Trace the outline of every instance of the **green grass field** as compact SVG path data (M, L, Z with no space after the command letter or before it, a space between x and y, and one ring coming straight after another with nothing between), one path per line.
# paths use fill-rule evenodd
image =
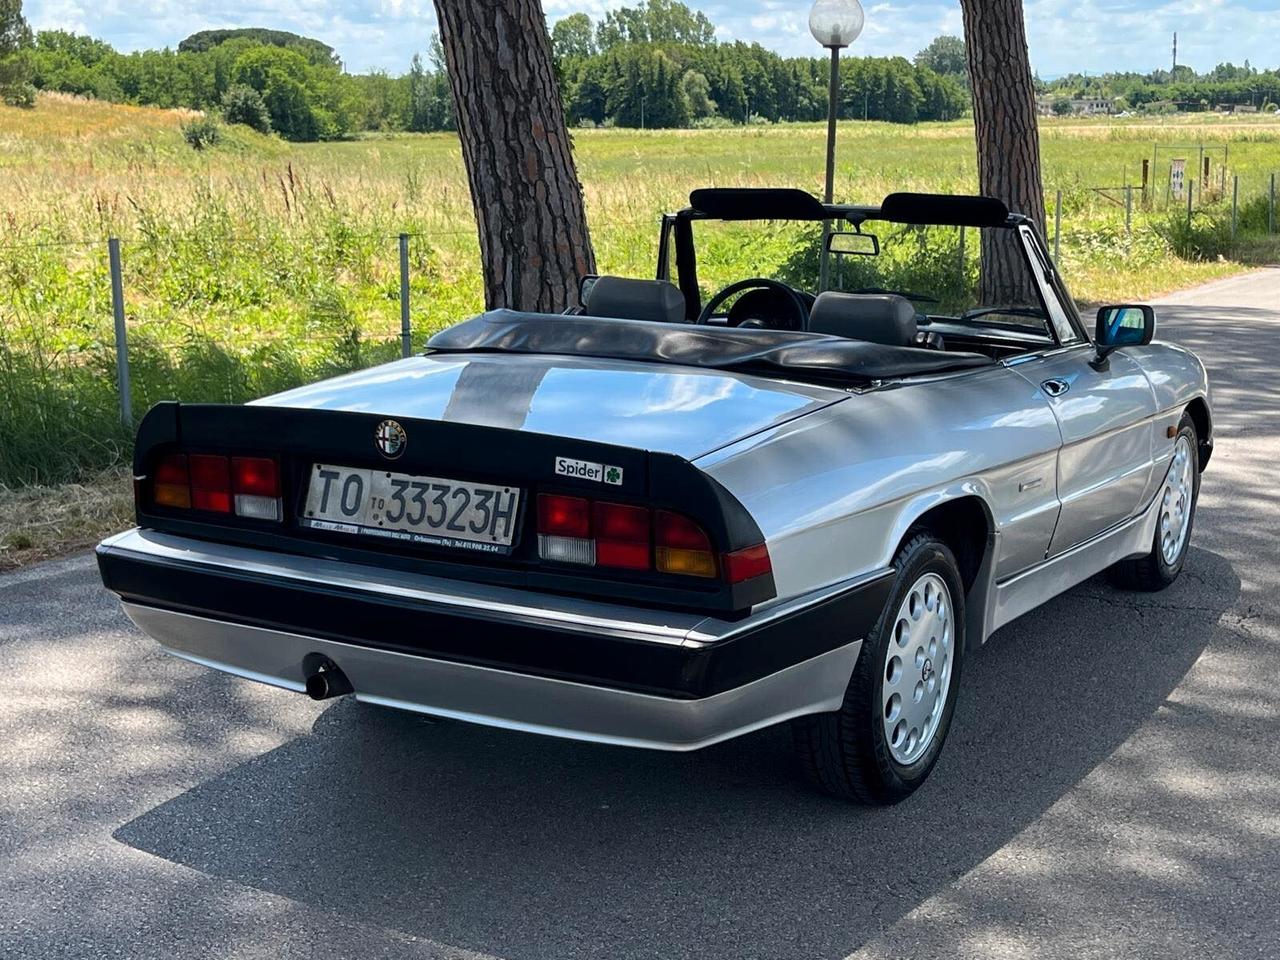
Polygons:
M196 153L179 133L188 114L46 96L34 111L0 109L0 485L74 481L127 456L129 432L118 422L105 237L122 238L136 412L164 398L234 402L398 355L399 305L397 234L410 233L415 341L482 308L477 246L464 172L453 135L405 135L296 146L233 128L218 148ZM1045 121L1042 130L1046 193L1064 190L1063 267L1080 300L1139 299L1241 270L1241 262L1275 257L1264 237L1266 176L1280 168L1280 121L1204 117L1161 121ZM646 276L653 271L658 214L684 205L690 188L702 185L791 185L819 192L825 131L821 124L701 131L578 130L574 137L601 271ZM972 130L967 122L907 126L848 122L840 125L838 199L873 202L896 189L973 192L976 179ZM1125 238L1122 208L1089 189L1139 182L1141 160L1159 143L1158 185L1162 191L1173 146L1205 142L1216 166L1224 143L1241 184L1249 239L1228 247L1221 200L1199 213L1189 236L1162 202L1137 212L1134 235ZM730 236L706 249L709 285L773 270L794 252L794 235L763 227L748 245ZM1197 149L1182 152L1194 167Z

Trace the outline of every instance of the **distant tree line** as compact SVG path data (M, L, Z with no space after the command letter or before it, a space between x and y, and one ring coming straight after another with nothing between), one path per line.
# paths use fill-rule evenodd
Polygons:
M567 16L552 26L552 41L570 122L629 127L675 127L736 123L816 120L827 116L829 69L824 57L785 58L754 43L717 43L714 25L703 15L674 0L647 0L637 6L609 11L598 24L583 12ZM841 116L905 123L957 118L968 108L962 40L943 38L960 47L959 60L933 57L937 41L913 62L900 58L844 58L840 78Z
M334 50L322 42L283 31L247 28L198 32L171 49L121 53L99 40L55 29L24 37L24 72L33 88L77 94L109 101L221 111L226 119L296 140L342 138L364 130L454 130L453 108L438 40L433 36L426 57L414 56L405 75L347 74ZM826 115L827 69L824 58L784 58L756 44L716 42L713 23L677 0L643 0L636 6L609 11L598 24L582 13L558 20L552 32L562 93L572 123L632 127L667 127L817 119ZM915 64L903 58L845 58L841 74L842 116L905 122L960 117L967 107L961 43L959 61L932 64L923 52ZM20 0L0 0L16 7Z
M35 104L35 90L61 91L110 101L218 111L224 119L295 140L334 139L374 130L438 131L455 129L453 106L438 38L432 37L425 57L416 54L403 75L347 73L334 49L320 41L284 31L255 28L200 31L170 49L120 53L105 42L59 30L32 33L21 14L21 0L0 0L0 100L24 106ZM678 0L640 0L637 5L608 11L598 21L581 12L558 19L549 29L565 108L572 124L659 128L818 120L826 116L828 68L826 57L783 57L754 43L717 41L714 23ZM957 118L970 110L964 43L959 37L939 37L913 58L846 56L841 60L839 113L842 118L909 123ZM1280 103L1280 72L1255 70L1247 63L1241 68L1226 63L1201 76L1183 65L1174 71L1065 76L1037 86L1038 92L1063 99L1106 97L1122 109Z
M1119 110L1177 109L1182 110L1208 109L1221 105L1250 105L1262 108L1280 104L1280 70L1259 70L1246 61L1243 66L1223 62L1202 75L1183 64L1171 70L1156 70L1146 74L1133 72L1111 73L1094 76L1073 73L1039 84L1041 94L1060 98L1064 104L1073 99L1107 99Z

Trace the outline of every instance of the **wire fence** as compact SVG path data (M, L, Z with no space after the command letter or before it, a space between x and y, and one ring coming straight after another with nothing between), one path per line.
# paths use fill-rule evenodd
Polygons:
M145 229L142 223L112 236L31 236L0 239L0 485L69 480L126 456L137 417L157 400L239 402L413 353L435 331L481 309L483 292L475 227L398 233L331 225L305 236L281 232L257 235L226 228L211 235L189 226ZM1194 258L1227 257L1279 232L1276 173L1233 175L1209 156L1208 181L1203 158L1193 153L1180 178L1145 179L1116 187L1075 184L1050 192L1048 234L1055 258L1130 257L1160 231L1162 245L1172 242L1179 255ZM781 232L760 242L757 228L722 238L718 248L700 243L700 280L711 287L750 275L768 275L780 257L795 252L796 237ZM658 217L612 220L592 230L600 272L642 277L655 275Z
M476 228L396 232L351 230L340 224L254 235L232 229L206 234L185 222L150 230L135 229L97 238L73 235L0 237L0 487L70 480L126 458L138 417L159 400L238 403L404 356L422 348L433 332L481 310L484 299ZM659 218L621 219L593 233L601 269L632 276L653 276Z

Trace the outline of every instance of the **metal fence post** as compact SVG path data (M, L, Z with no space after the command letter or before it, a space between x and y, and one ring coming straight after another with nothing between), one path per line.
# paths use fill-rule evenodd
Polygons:
M1193 196L1196 180L1187 180L1186 186L1187 190L1187 219L1188 229L1190 229L1192 222L1192 210Z
M402 357L407 358L411 355L411 329L409 275L409 234L401 233L399 237L400 297L401 323L401 337Z
M1233 182L1232 206L1231 219L1231 241L1234 245L1237 233L1238 209L1239 175L1233 175Z
M1132 214L1132 186L1126 186L1125 191L1126 195L1125 204L1125 220L1126 234L1131 234Z
M1055 213L1054 240L1054 253L1053 257L1055 266L1060 265L1060 244L1062 209L1062 189L1056 190Z
M126 429L132 430L133 424L125 312L119 239L111 236L108 241L109 266L114 327L117 373L121 420Z
M1270 176L1269 206L1268 225L1268 233L1273 234L1275 230L1276 194L1276 175L1273 171Z

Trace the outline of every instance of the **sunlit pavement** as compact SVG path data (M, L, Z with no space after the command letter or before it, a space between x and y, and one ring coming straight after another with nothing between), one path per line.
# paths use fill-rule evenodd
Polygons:
M924 791L892 810L855 809L812 793L796 778L783 728L682 757L548 740L381 711L343 700L324 704L214 674L160 655L101 589L88 556L0 577L0 957L375 957L630 958L1275 957L1280 954L1280 598L1280 269L1216 284L1169 300L1160 310L1161 336L1194 347L1209 364L1216 394L1217 450L1204 482L1188 571L1162 595L1123 594L1095 580L1007 627L968 661L956 722L942 762Z

